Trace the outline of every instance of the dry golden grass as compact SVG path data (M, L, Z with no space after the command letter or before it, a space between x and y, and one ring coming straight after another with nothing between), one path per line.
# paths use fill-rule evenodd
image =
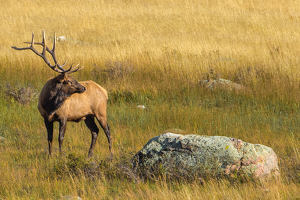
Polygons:
M96 0L62 0L56 1L34 0L0 0L0 85L0 135L8 139L0 145L0 199L55 199L67 195L78 195L85 199L294 199L299 198L300 164L299 146L300 122L300 59L300 1L292 0L230 0L188 1L172 0ZM39 90L48 78L55 75L41 60L31 52L22 52L11 50L10 45L23 46L22 42L31 40L31 32L35 32L37 40L41 38L41 29L46 31L48 44L52 43L52 33L66 36L66 42L58 42L57 54L61 62L67 60L71 63L80 63L86 67L75 76L80 80L93 79L108 89L110 95L109 116L114 138L115 161L102 171L105 175L92 180L84 175L73 176L67 173L61 177L53 172L60 160L64 163L67 156L55 156L49 160L47 154L45 129L36 107L36 99L29 106L22 106L5 95L5 83L17 86L31 86ZM170 128L179 128L199 134L232 136L254 143L261 143L272 147L278 155L282 177L280 182L263 184L251 183L231 183L225 180L217 181L210 180L203 185L196 183L169 183L165 181L136 183L118 176L116 166L124 152L129 154L137 151L152 137ZM214 69L222 77L241 83L250 89L245 93L239 94L221 91L213 92L199 88L198 83L210 69ZM80 155L86 155L91 136L83 124L69 124L64 145L65 154L74 153ZM104 159L109 153L104 134L100 133L95 152L94 162ZM146 104L147 109L143 111L135 109L137 104Z
M300 3L294 0L284 1L262 1L255 0L247 1L233 0L221 2L217 1L208 1L204 2L190 1L124 1L17 1L1 2L2 7L0 16L2 22L0 26L2 33L0 38L2 42L0 56L9 60L26 62L30 59L35 64L42 62L28 52L24 54L12 51L9 47L30 39L32 31L39 35L42 29L48 33L48 40L52 39L53 32L67 37L67 42L63 43L58 50L61 60L67 59L75 62L79 61L90 68L94 64L100 65L108 61L115 60L119 61L129 60L142 67L147 64L162 66L172 64L173 67L188 68L187 70L198 70L206 69L211 67L226 71L231 71L241 67L257 66L270 69L279 68L294 78L299 77L299 72L297 68L300 42L299 13Z

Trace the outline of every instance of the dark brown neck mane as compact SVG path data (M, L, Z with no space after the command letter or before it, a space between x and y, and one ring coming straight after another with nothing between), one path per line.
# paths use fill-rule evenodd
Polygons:
M47 113L49 115L56 111L64 102L70 95L69 95L63 91L59 80L61 80L63 75L59 75L55 77L47 82L46 85L44 96L41 103L43 108Z
M66 94L61 88L55 88L49 92L49 94L44 100L42 105L44 109L45 109L48 114L51 114L57 110L64 102L70 95Z

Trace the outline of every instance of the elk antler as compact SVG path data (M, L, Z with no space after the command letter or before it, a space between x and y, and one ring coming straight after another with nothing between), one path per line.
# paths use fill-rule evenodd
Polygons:
M56 40L56 34L54 34L54 36L53 47L51 51L46 45L45 34L44 30L42 33L43 38L41 43L37 42L34 42L34 33L32 33L32 41L30 42L23 42L31 45L28 47L21 48L14 46L12 46L13 49L18 50L32 50L36 55L40 56L51 69L57 72L62 73L72 73L77 71L81 68L78 63L75 67L75 69L73 69L73 65L71 65L66 71L63 67L66 65L66 61L63 65L58 64L57 61L55 54ZM54 63L54 65L51 65L51 64L46 57L46 51L52 56ZM40 45L44 48L43 49L41 53L37 51L34 47L34 44Z

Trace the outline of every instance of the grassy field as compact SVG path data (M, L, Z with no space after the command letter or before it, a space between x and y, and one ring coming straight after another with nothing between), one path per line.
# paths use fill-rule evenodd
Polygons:
M300 193L300 47L300 1L292 0L247 0L214 0L206 1L188 0L184 1L178 0L62 0L56 1L34 0L0 0L0 135L6 139L0 142L0 199L58 199L64 196L79 196L83 199L300 199ZM182 133L191 133L203 135L221 135L239 138L247 142L263 144L272 147L279 157L281 181L266 183L250 183L231 182L227 180L207 180L203 183L171 182L164 180L151 181L135 180L128 168L131 156L139 150L149 139L166 131L180 128ZM37 40L41 39L41 29L46 31L48 44L52 43L52 34L67 36L65 41L57 43L57 54L60 62L79 63L86 67L73 76L78 80L94 80L108 90L110 98L108 112L113 139L113 146L115 157L112 162L108 162L109 153L105 135L100 132L95 150L95 156L91 159L86 158L90 142L90 133L83 123L69 123L64 142L64 155L58 155L57 126L55 126L54 157L48 159L46 131L37 108L37 98L27 105L23 105L7 95L8 85L12 88L30 87L38 93L47 80L56 74L46 66L41 59L29 51L20 52L10 49L12 45L22 46L24 41L30 41L31 32L35 32ZM213 91L199 87L199 80L204 79L211 68L221 77L240 83L248 89L243 92L232 92L224 90ZM90 170L95 163L100 164L98 170ZM146 110L138 109L136 105L146 105Z

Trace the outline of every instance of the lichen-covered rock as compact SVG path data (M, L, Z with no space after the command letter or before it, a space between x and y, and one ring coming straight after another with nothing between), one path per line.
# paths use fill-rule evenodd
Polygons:
M261 179L266 177L277 176L279 175L277 156L271 148L263 145L244 142L238 139L220 136L183 135L171 133L167 133L153 138L133 157L133 165L136 171L142 176L151 177L156 175L163 174L169 177L182 178L190 178L212 176L248 177Z

